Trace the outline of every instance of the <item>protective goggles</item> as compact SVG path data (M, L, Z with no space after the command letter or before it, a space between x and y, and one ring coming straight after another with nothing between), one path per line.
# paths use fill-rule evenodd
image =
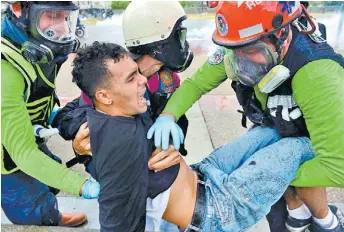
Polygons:
M272 48L267 44L261 41L256 42L256 43L242 47L228 50L227 56L228 55L227 59L225 56L225 63L227 67L226 69L228 77L232 79L237 79L244 85L252 87L256 85L273 67L277 65L278 54L272 50Z
M186 41L187 29L183 27L179 28L178 28L175 33L175 34L177 38L178 41L179 39L181 49L184 50L186 45Z

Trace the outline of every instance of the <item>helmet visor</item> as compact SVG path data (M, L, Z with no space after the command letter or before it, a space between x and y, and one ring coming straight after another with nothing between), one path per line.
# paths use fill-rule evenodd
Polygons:
M40 12L39 17L37 21L37 29L40 34L45 38L53 42L61 43L61 44L65 43L69 43L75 39L75 33L77 21L79 10L44 10Z
M176 35L178 38L180 42L181 48L182 49L184 50L185 49L186 39L187 29L185 28L181 28L176 30Z

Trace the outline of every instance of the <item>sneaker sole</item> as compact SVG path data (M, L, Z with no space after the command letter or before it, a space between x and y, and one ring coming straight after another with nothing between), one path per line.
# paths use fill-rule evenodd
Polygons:
M86 217L84 220L74 224L69 224L61 225L57 225L61 227L72 228L82 226L86 224L87 222L88 224L88 220Z
M287 224L286 225L286 229L287 227L288 231L293 232L304 232L311 224L306 225L302 227L295 228L290 226Z
M87 223L88 221L88 220L86 217L84 221L80 221L80 222L74 225L69 226L71 227L78 227L83 225Z

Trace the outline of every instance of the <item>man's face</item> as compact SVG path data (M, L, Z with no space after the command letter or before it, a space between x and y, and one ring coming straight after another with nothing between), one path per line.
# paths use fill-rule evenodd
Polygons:
M146 87L147 79L142 75L138 71L138 66L129 56L125 56L115 63L113 60L108 60L106 63L108 69L112 76L110 89L108 97L112 100L113 106L120 115L125 116L130 116L142 113L146 111L147 109L146 99L145 99L144 95L146 91Z
M41 13L38 24L38 29L44 34L49 37L50 37L55 40L63 40L64 37L68 36L71 32L71 25L69 25L71 22L70 11L63 10L57 11L46 10Z

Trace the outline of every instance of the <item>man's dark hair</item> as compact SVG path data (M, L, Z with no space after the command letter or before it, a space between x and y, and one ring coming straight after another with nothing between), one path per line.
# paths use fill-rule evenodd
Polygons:
M96 88L103 87L101 88L106 88L112 84L109 79L112 75L108 69L106 62L108 60L114 60L115 63L119 61L123 57L128 55L127 51L122 47L116 44L112 43L104 43L94 42L93 44L79 49L77 53L76 57L73 62L73 69L72 73L73 77L73 80L77 85L86 95L92 99L94 98Z

